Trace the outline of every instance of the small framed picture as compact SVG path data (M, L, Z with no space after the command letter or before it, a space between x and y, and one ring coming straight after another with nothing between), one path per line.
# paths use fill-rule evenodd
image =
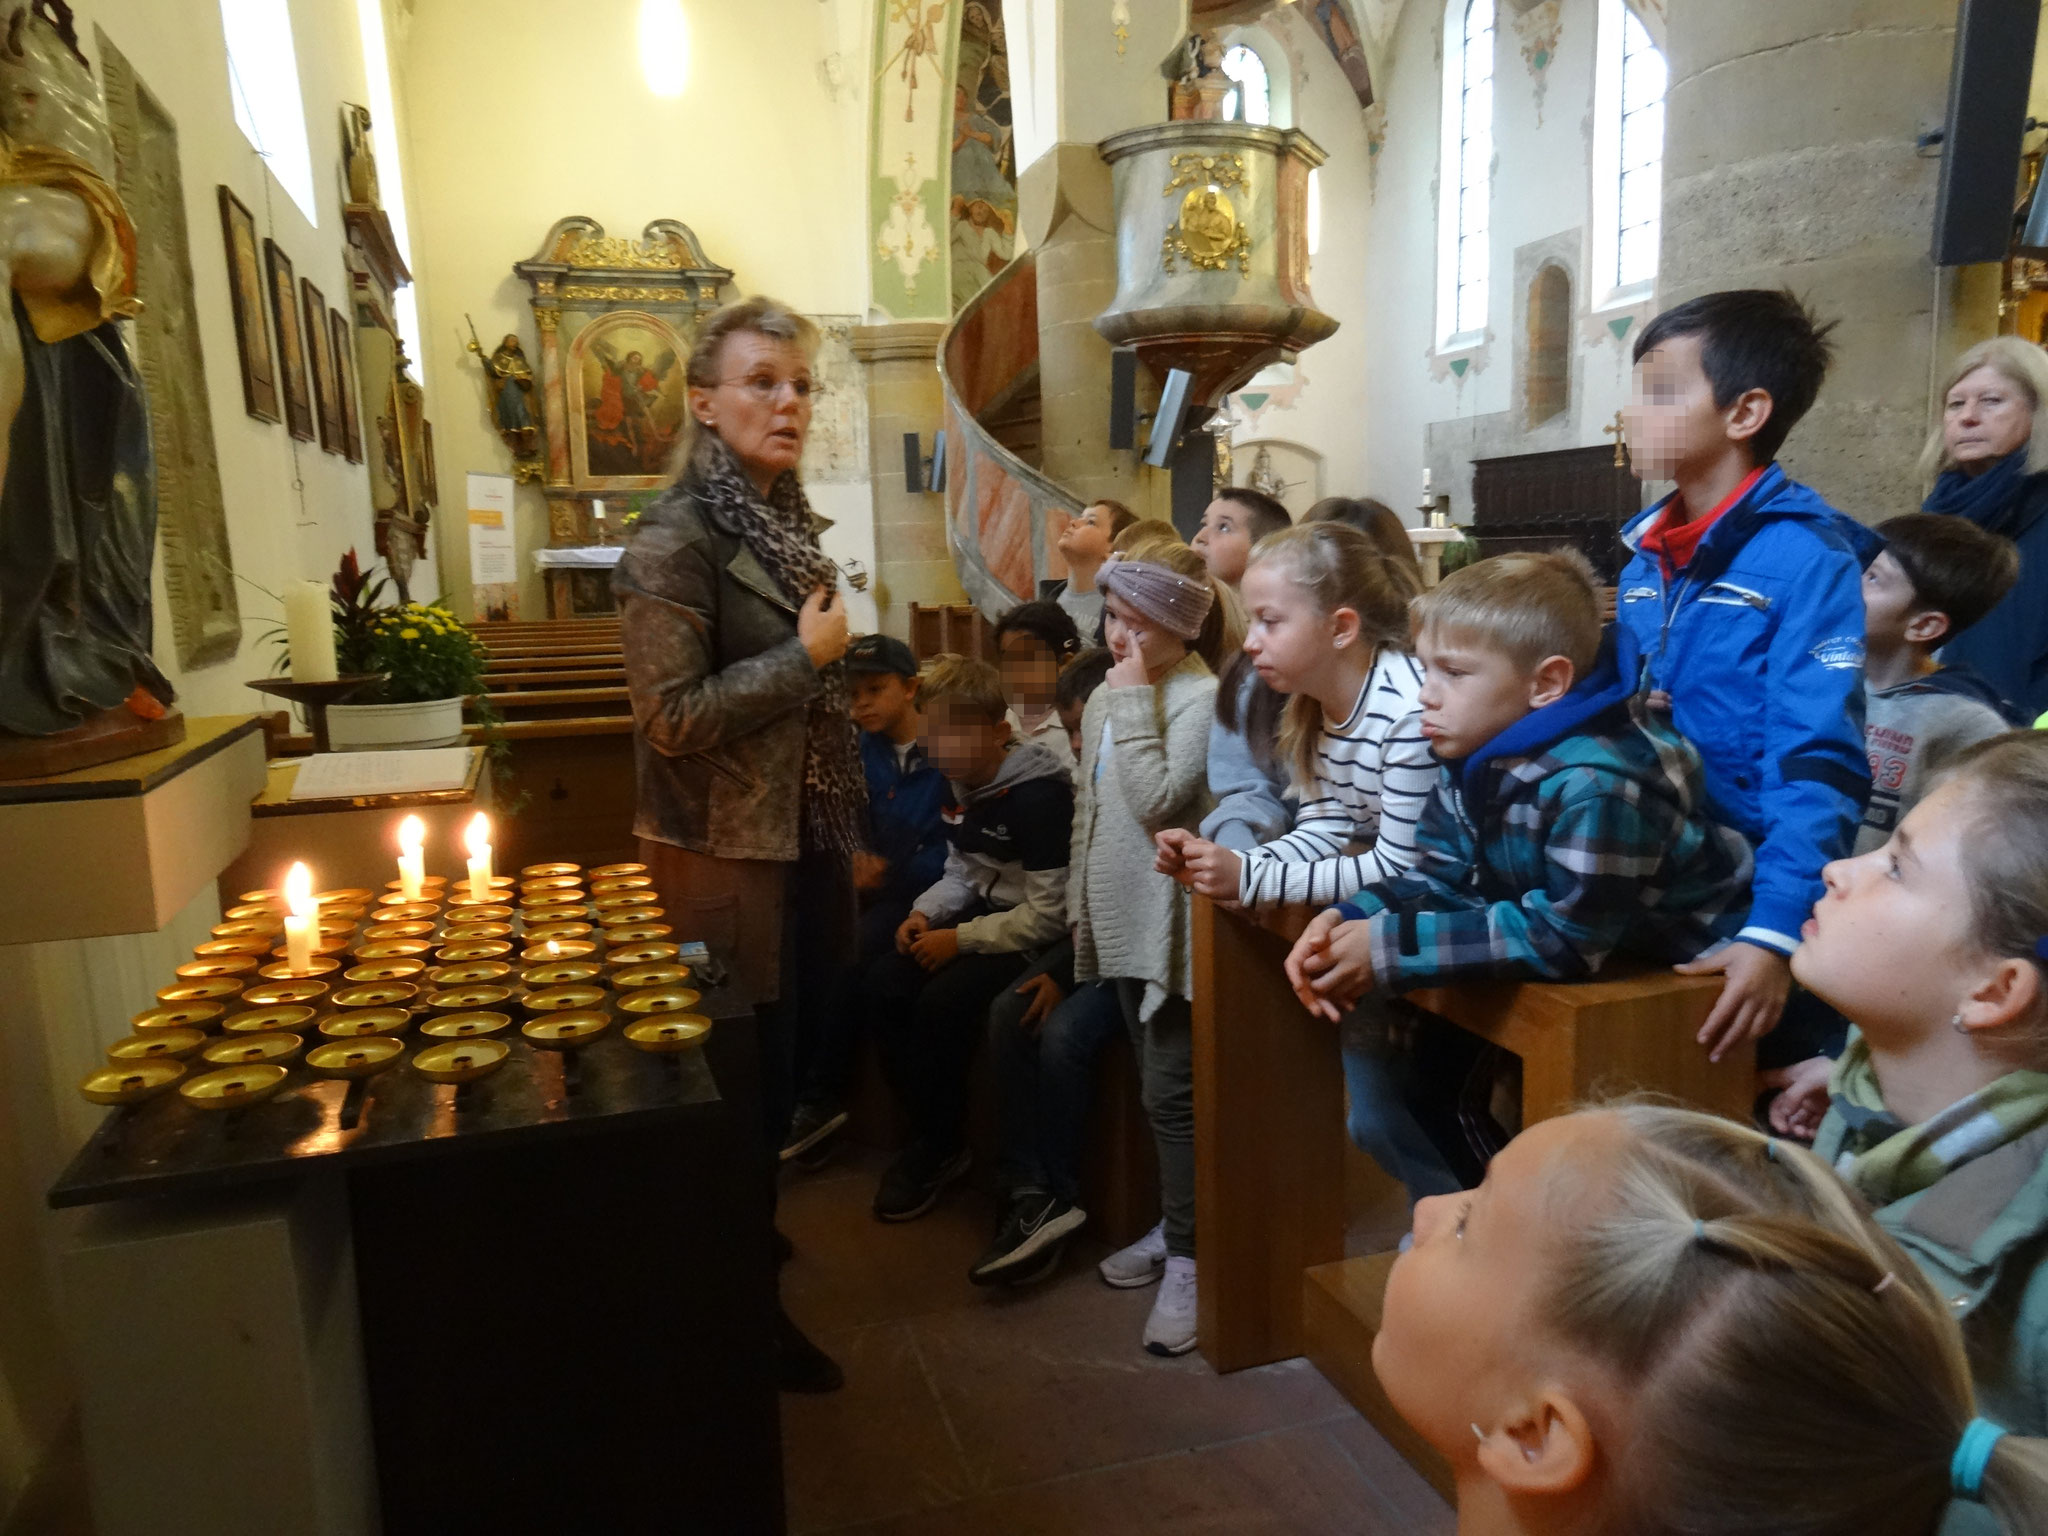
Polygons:
M364 455L354 344L354 328L341 311L330 311L327 317L344 435L344 455L351 462L362 463Z
M261 268L255 224L251 212L225 184L217 187L224 235L232 310L246 411L252 416L272 423L282 419L275 363L266 318L265 283Z
M300 281L303 313L321 448L328 453L343 454L345 449L345 429L342 417L332 335L326 323L327 308L323 294L308 278Z
M312 442L315 435L315 420L307 366L307 344L300 324L299 299L293 263L273 240L263 240L272 320L276 330L286 427L293 437Z

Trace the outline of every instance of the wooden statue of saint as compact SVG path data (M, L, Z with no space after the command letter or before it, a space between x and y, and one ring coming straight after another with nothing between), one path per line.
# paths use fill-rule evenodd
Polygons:
M499 345L487 355L482 349L472 322L468 350L477 356L487 375L490 412L494 426L523 472L531 464L538 479L539 429L533 412L534 372L516 333L507 333Z
M143 387L117 322L135 313L136 234L114 188L112 139L65 0L0 0L0 253L0 267L12 296L12 325L0 323L0 762L47 762L8 737L52 738L64 733L124 736L131 744L66 762L104 760L165 743L135 727L163 719L174 692L152 659L151 569L156 525L155 475Z

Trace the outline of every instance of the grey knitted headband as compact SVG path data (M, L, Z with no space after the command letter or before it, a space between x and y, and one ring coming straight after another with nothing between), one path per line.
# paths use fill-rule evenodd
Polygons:
M1197 638L1215 597L1208 583L1183 576L1161 564L1133 560L1113 554L1097 575L1097 587L1127 603L1141 615L1186 642Z

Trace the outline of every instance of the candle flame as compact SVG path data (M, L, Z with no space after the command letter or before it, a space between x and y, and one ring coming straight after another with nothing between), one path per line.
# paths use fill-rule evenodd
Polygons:
M483 856L490 847L491 827L487 816L480 812L470 822L464 834L465 849L472 858Z
M402 852L409 857L418 857L422 852L426 831L423 821L416 815L408 815L401 823L399 831L399 842Z
M311 872L304 862L295 862L288 873L283 888L290 913L297 917L310 917L317 914L317 905L313 898Z
M546 953L550 959L559 958L561 952L558 940L551 938L546 941Z

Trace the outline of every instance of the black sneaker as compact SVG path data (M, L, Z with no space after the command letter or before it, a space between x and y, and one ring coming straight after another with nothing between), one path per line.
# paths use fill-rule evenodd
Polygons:
M813 1166L822 1160L830 1144L848 1122L846 1109L830 1103L802 1103L797 1106L785 1142L780 1151L780 1159L786 1162L794 1160L805 1166Z
M1041 1190L1022 1190L1013 1195L999 1225L993 1244L969 1271L970 1282L979 1285L1027 1283L1050 1274L1067 1239L1085 1223L1087 1213L1071 1202Z
M922 1216L934 1206L943 1190L966 1173L972 1158L964 1147L951 1154L934 1154L915 1143L898 1155L884 1175L872 1204L875 1216L884 1222L905 1222Z

